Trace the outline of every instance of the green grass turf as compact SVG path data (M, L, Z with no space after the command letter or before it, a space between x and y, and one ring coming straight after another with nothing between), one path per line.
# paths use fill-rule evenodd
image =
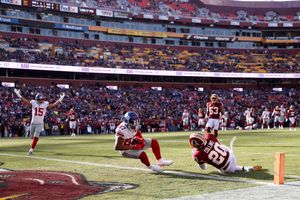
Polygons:
M25 156L23 157L12 157L0 155L0 162L6 163L0 167L16 170L41 170L64 171L81 173L90 181L116 182L137 184L138 188L129 190L86 197L85 200L96 199L160 199L199 194L210 192L221 191L254 186L253 184L195 178L166 174L156 174L146 171L141 171L127 170L105 167L89 166L62 162L31 159L26 156L31 141L28 139L4 139L0 138L0 153L6 153ZM291 175L300 175L300 131L292 132L285 130L257 130L253 131L235 131L219 132L219 140L227 146L234 135L238 138L233 149L240 165L262 165L264 170L258 172L246 173L241 173L229 175L239 179L272 182L273 180L273 165L275 152L286 152L286 174ZM62 159L67 160L82 161L113 165L144 168L144 166L138 160L122 158L118 152L114 151L114 135L99 135L95 136L59 137L42 137L39 142L33 156ZM209 167L207 171L201 171L191 157L191 149L186 141L191 132L177 132L173 133L162 133L144 134L145 138L150 137L154 137L158 139L160 144L163 157L176 161L172 166L166 167L167 170L190 172L194 173L210 175L219 175L213 167ZM150 160L154 162L154 157L151 150L147 150ZM286 177L286 181L296 181L300 178L294 177Z

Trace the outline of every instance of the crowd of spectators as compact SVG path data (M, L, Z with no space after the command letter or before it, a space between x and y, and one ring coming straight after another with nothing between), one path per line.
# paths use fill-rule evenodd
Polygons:
M101 8L113 10L120 10L133 13L134 14L153 14L169 16L178 17L198 17L204 19L208 19L216 21L221 20L233 20L237 21L257 23L258 22L276 22L295 21L299 21L300 12L292 13L288 16L281 15L275 11L270 10L263 15L259 15L249 14L244 10L242 9L236 12L225 11L224 13L220 12L213 12L211 11L199 1L183 0L78 0L74 1L68 0L43 0L45 1L54 2L62 4L74 5L74 6L94 8Z
M262 73L289 72L300 73L300 54L296 53L282 52L272 52L268 51L252 52L245 50L236 50L236 52L230 52L226 50L218 50L214 49L208 50L199 49L181 50L174 47L147 48L135 46L115 44L110 45L99 43L100 44L89 45L79 41L75 42L66 42L62 41L53 44L46 41L35 39L20 38L4 37L0 42L0 61L5 61L63 65L84 66L93 66L109 68L146 69L161 70L192 71L230 72L258 72Z
M183 110L186 109L190 112L191 118L191 122L196 130L197 120L197 111L199 107L205 109L206 103L209 99L210 94L215 93L220 96L220 100L224 105L225 111L229 112L230 118L230 127L234 128L239 127L244 127L244 118L243 114L246 109L250 107L254 107L256 123L260 123L260 116L263 110L267 107L271 112L276 105L283 105L287 109L290 105L294 105L299 119L300 97L300 89L285 89L281 92L272 91L272 88L268 89L245 89L242 91L236 91L232 89L228 89L208 90L200 91L195 88L178 89L172 88L163 88L160 90L148 88L129 86L125 88L119 88L115 90L109 89L104 86L95 85L76 87L72 87L69 89L62 89L53 84L47 87L39 86L19 85L23 96L29 99L34 99L35 94L40 93L44 94L49 102L53 102L59 98L59 93L63 91L67 94L62 104L52 110L48 110L45 119L45 134L68 134L67 112L72 108L77 112L79 120L79 124L77 129L77 133L84 134L97 134L112 133L113 130L120 121L122 115L127 111L132 110L138 113L142 120L142 131L146 132L155 131L166 131L181 130L181 119ZM13 93L12 88L1 87L0 92L0 136L4 137L25 135L29 125L31 114L31 108L22 103Z

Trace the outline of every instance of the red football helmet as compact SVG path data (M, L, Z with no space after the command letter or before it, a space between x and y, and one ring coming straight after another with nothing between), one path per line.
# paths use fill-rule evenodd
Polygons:
M191 147L199 149L203 148L207 143L207 141L205 137L200 133L194 133L189 136L189 140L188 140Z

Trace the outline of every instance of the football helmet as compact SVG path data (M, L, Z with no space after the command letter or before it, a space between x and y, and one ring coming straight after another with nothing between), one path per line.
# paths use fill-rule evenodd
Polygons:
M128 112L126 112L122 118L122 120L125 122L125 126L130 129L134 130L138 130L140 127L140 119L137 113L130 111Z
M45 98L42 94L38 94L35 96L35 100L40 104L44 102Z
M290 110L294 110L294 106L292 104L290 107Z
M212 94L210 98L211 101L214 102L218 101L218 95L216 94Z
M200 133L194 133L190 135L189 138L188 143L189 141L190 146L194 148L201 149L207 144L207 141L205 137Z

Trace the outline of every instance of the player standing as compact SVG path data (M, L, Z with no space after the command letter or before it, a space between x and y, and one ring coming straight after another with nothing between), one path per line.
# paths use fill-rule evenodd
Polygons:
M262 122L261 129L264 129L264 126L267 126L268 129L270 129L270 113L268 109L266 107L261 116L262 119Z
M254 108L249 108L245 111L244 115L246 116L246 125L245 129L247 129L252 130L254 121L254 116L253 118L254 114Z
M161 166L168 166L174 162L170 160L166 160L161 157L159 142L155 139L149 138L144 139L141 133L140 128L140 120L138 114L134 112L127 112L123 117L123 123L119 124L116 130L115 150L119 151L123 157L139 159L146 167L153 171L157 172L161 172ZM154 155L157 161L157 165L151 165L145 150L151 148Z
M41 94L36 94L35 99L30 101L22 96L19 89L14 89L15 94L27 105L31 105L32 107L32 116L30 126L30 134L32 139L32 143L30 148L28 152L28 155L32 155L33 151L36 146L39 139L40 134L44 131L44 118L47 111L47 108L51 109L58 105L63 99L66 95L64 93L60 94L60 98L53 104L49 104L49 102L45 101L45 97Z
M279 128L279 124L278 124L280 120L280 110L279 106L276 106L273 111L272 114L273 119L274 117L273 121L274 119L274 124L273 128L276 129L278 125Z
M280 124L280 129L283 129L283 127L286 115L286 110L283 105L281 105L280 112L279 122Z
M217 95L216 94L212 94L210 98L210 103L209 101L206 105L207 108L206 117L208 120L206 126L206 131L209 133L211 133L212 128L217 138L218 133L218 130L220 125L220 121L221 115L223 111L223 107L222 103L219 102L219 99Z
M74 110L75 109L71 108L67 115L68 116L66 121L69 121L69 127L71 131L71 137L74 136L76 136L75 132L77 125L77 115Z
M195 133L190 135L189 139L189 143L192 148L192 156L194 161L198 163L200 168L204 170L207 168L207 164L211 165L215 167L222 173L232 173L242 171L256 171L261 170L261 166L250 166L246 167L237 165L237 161L233 152L233 144L236 138L233 138L230 144L230 148L227 147L219 142L215 135L213 135L208 133L207 132L205 136L200 133Z
M227 131L227 127L229 119L229 114L227 111L223 113L225 114L222 115L222 131Z
M201 107L200 109L199 107L198 112L198 128L204 130L205 126L205 115Z
M293 105L291 105L287 112L286 118L289 120L290 124L290 131L292 131L292 128L295 132L296 130L296 116L295 109Z
M189 129L189 123L190 115L187 109L185 109L182 115L182 119L183 127L184 131L188 131Z

